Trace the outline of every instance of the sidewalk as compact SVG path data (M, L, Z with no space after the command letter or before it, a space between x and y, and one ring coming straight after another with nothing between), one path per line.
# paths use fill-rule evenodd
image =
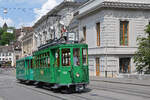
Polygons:
M107 78L101 77L91 76L90 79L92 81L96 81L105 82L112 83L125 84L135 85L146 86L150 86L150 79L146 80L134 79L120 78Z
M15 68L0 68L0 74L10 75L15 76L16 75L16 71Z

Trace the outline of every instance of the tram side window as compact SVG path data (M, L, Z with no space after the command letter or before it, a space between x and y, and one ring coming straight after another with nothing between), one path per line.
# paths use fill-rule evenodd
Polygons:
M87 57L88 53L87 55L87 49L83 48L82 51L82 59L83 65L87 65L88 61L87 62Z
M71 62L70 64L71 60L70 57L71 59L70 53L71 55L70 50L71 49L62 49L62 66L70 66Z
M45 62L47 67L50 67L50 59L49 52L48 52L44 55L46 55L45 58Z
M30 59L31 63L31 68L33 68L33 61L31 60Z
M30 68L29 60L27 60L27 67Z
M55 53L56 63L57 67L59 67L60 63L60 61L59 50Z
M73 51L73 62L74 66L80 66L80 49L78 48L74 48Z
M40 56L38 56L37 63L38 67L40 67Z

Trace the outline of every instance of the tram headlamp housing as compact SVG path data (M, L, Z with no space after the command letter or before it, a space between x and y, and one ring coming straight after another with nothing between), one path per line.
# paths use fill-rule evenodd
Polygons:
M78 73L77 72L76 77L80 77L80 74Z

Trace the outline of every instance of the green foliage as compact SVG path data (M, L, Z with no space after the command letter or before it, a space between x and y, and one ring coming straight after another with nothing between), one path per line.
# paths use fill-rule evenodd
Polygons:
M0 45L4 45L8 44L9 46L10 42L14 41L15 38L14 33L9 33L8 34L7 29L0 28ZM8 29L15 29L12 27L10 28Z
M134 62L135 62L137 67L137 71L140 72L144 70L146 74L150 74L150 25L147 25L147 28L145 29L146 35L147 36L143 37L137 38L138 44L138 50L135 55L134 58Z

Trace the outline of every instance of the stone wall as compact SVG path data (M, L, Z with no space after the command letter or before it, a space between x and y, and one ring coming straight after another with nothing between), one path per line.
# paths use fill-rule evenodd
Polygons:
M130 57L131 59L130 63L131 69L131 73L136 73L136 68L134 63L133 62L133 56L135 52L137 49L137 40L136 42L137 37L145 36L145 34L144 30L149 22L150 20L150 11L146 10L142 10L124 9L104 9L102 10L96 11L80 19L79 20L79 29L80 41L83 37L83 28L85 25L87 29L86 40L87 45L88 43L89 49L89 63L90 75L96 75L95 58L98 57L100 58L100 67L102 72L100 72L101 77L102 76L105 76L106 64L107 61L107 71L111 73L108 74L108 76L111 76L113 71L115 75L113 76L118 76L119 74L119 58L126 57ZM120 21L129 21L129 45L127 46L120 46ZM97 46L97 40L96 23L99 22L100 22L100 47ZM107 53L107 57L106 59L106 55Z

